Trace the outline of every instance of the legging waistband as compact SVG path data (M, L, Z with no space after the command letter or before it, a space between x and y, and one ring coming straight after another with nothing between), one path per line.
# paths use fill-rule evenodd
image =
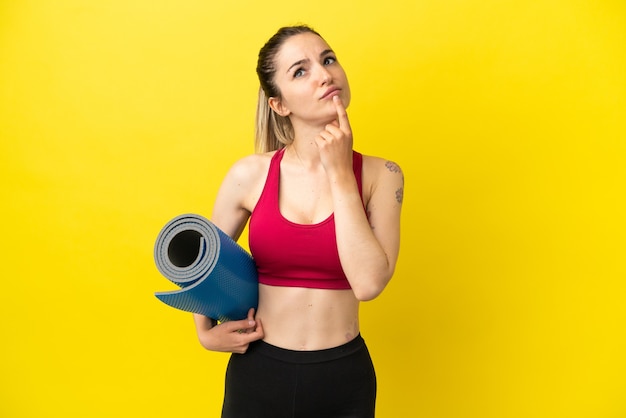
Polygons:
M362 349L366 348L365 341L359 333L354 339L346 343L336 347L326 349L305 351L291 350L275 346L261 340L251 343L246 353L254 352L278 360L290 363L307 364L325 362L339 359L355 353Z

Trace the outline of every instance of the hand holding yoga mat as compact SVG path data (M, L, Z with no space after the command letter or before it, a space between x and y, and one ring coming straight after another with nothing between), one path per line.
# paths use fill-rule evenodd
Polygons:
M154 255L156 266L163 276L178 285L182 289L168 292L156 292L155 296L164 303L180 310L201 314L222 321L246 319L248 309L258 307L258 281L256 267L251 255L226 234L203 216L192 214L185 214L177 217L168 222L159 233L155 244Z

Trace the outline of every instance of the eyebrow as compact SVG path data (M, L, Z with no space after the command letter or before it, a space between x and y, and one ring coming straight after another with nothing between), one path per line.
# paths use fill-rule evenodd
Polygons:
M297 61L290 66L286 72L287 73L289 73L292 69L293 68L298 66L309 61L309 59L303 59L298 61ZM320 53L320 58L332 53L333 53L333 50L331 49L326 49Z

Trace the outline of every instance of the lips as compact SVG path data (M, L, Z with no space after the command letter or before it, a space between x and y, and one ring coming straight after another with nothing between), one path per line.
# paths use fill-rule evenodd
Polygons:
M336 87L332 87L334 88L329 88L322 96L320 99L321 100L325 99L330 98L340 93L341 89Z

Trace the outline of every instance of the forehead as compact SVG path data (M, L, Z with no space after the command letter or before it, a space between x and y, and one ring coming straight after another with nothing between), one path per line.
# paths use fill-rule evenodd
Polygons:
M314 59L319 58L320 54L325 51L331 49L330 47L322 38L315 34L311 33L302 33L291 37L286 40L281 47L278 52L275 59L276 64L279 69L285 66L289 66L297 61L305 59Z

